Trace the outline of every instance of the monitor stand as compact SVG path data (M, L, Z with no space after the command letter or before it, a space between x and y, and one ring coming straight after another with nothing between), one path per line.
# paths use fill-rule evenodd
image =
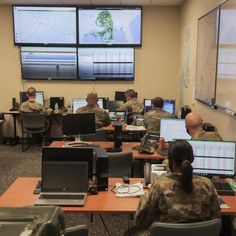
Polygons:
M81 141L81 136L79 135L75 135L75 141L69 142L64 145L64 147L90 147L92 143L90 142Z

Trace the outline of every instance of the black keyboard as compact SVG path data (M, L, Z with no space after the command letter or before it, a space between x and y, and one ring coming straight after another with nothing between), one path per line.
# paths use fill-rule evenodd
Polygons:
M75 199L82 200L86 197L85 196L84 194L75 194L71 195L57 194L41 194L40 197L40 199L66 199L64 200Z
M233 190L229 184L230 183L224 182L213 182L214 185L216 189L218 194L221 195L227 195L234 196L235 194L234 190Z

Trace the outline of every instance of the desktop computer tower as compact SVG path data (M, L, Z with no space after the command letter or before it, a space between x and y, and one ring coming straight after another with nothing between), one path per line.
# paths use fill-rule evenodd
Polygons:
M97 186L97 190L100 191L107 191L108 189L109 168L109 160L108 155L105 149L101 148L96 148L95 151L96 159L95 157L96 163L96 168Z

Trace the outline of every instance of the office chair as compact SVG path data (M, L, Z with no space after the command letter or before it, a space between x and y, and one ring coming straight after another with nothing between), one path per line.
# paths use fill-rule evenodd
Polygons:
M96 129L96 133L94 134L86 134L79 136L81 137L81 141L107 141L107 134L105 130L101 129Z
M150 228L150 236L167 236L171 235L180 236L190 236L188 235L195 236L200 236L198 235L205 236L219 236L220 231L221 227L221 219L212 219L212 220L193 223L167 223L157 222L152 224Z
M108 153L109 161L109 177L120 177L127 176L132 177L132 161L133 157L132 152L118 152L114 153Z
M32 112L20 112L21 121L22 125L22 152L26 151L30 146L30 134L42 134L46 132L47 131L46 126L45 115L44 113ZM24 147L24 135L27 134L27 138L28 146L26 147Z

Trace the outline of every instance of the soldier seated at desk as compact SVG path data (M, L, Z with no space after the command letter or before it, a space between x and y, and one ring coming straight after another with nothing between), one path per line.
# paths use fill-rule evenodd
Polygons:
M131 235L134 236L146 236L150 235L149 228L153 222L180 223L196 222L208 220L216 218L220 218L220 209L217 192L210 179L200 176L193 176L193 169L192 164L194 157L192 147L186 140L178 140L169 145L168 153L169 167L171 171L167 176L158 179L152 186L149 192L141 197L139 206L135 216L135 226L129 229L124 235L127 236Z
M87 94L87 99L86 97L87 105L82 107L81 107L76 110L76 113L95 113L95 117L96 129L101 128L105 126L108 126L111 122L110 118L108 114L105 109L99 107L98 102L98 97L97 93L93 92Z

